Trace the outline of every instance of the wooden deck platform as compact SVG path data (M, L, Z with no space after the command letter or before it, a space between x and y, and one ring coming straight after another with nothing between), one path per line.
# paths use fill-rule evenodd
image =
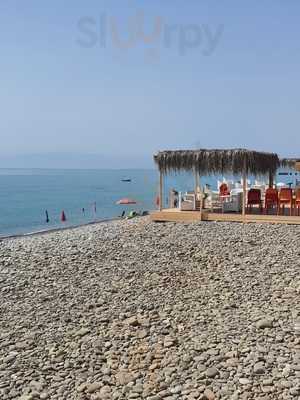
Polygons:
M245 218L241 214L229 213L213 213L204 209L201 214L199 211L181 211L177 209L165 209L161 211L155 211L150 214L152 221L161 222L182 222L189 223L203 221L237 222L244 223L258 223L287 224L300 225L300 217L296 216L280 215L281 216L274 215L246 214Z

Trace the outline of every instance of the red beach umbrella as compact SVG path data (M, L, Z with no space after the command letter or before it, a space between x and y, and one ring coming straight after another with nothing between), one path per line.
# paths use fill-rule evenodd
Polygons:
M116 204L119 205L127 205L136 204L138 203L134 200L129 198L122 198L124 199L120 199L119 202L118 200Z

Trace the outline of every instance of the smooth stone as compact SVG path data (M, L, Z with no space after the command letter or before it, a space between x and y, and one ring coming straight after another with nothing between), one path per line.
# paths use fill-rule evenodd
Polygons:
M239 381L240 384L243 385L247 385L252 383L249 379L245 378L240 378Z
M100 389L102 385L102 384L98 382L95 382L93 383L89 385L88 384L87 391L89 393L93 393Z
M215 395L213 391L209 389L205 389L204 394L203 392L204 399L209 400L215 400Z
M262 385L265 386L272 386L273 384L273 380L271 379L266 379L262 381Z
M88 334L89 332L90 334L90 329L86 328L82 327L84 328L79 329L75 334L75 336L82 337Z
M204 364L200 364L198 365L197 366L197 370L200 372L202 372L206 371L207 368L206 367Z
M292 387L289 391L292 396L296 396L300 395L300 388L294 387L293 389Z
M257 328L259 329L272 328L273 326L273 321L270 319L262 319L257 322Z
M121 385L127 385L129 383L134 381L134 376L130 373L124 372L120 372L116 374L116 379L120 386Z
M50 398L50 394L47 392L43 392L41 393L40 394L40 400L46 400Z
M212 368L208 368L206 371L206 375L208 378L212 378L216 377L219 373L218 369L214 367L210 367Z
M235 358L231 358L226 360L226 364L230 367L233 367L238 366L239 362L239 359Z
M145 330L140 330L137 334L137 336L141 339L143 339L147 337L148 336L148 332Z
M288 364L283 370L282 373L283 377L289 377L291 373L291 368Z
M254 366L253 370L254 374L258 375L262 375L265 374L266 371L264 365L261 363L256 363Z
M129 325L132 326L139 326L140 324L140 323L137 317L136 316L132 316L132 317L127 318L124 322Z
M83 383L76 388L77 392L81 393L81 392L85 391L85 390L87 387L87 383Z
M172 387L169 389L170 393L174 394L178 394L181 393L182 389L182 386L181 385L177 385L179 386Z
M164 347L171 347L175 345L177 341L176 340L175 338L168 336L166 336L164 340Z

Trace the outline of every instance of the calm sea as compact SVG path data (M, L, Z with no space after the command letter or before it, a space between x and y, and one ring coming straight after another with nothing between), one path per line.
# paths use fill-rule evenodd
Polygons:
M132 210L138 211L151 210L155 208L155 199L158 187L158 173L154 170L80 170L0 169L0 236L28 233L48 229L83 224L97 220L118 217L124 209L127 213ZM165 183L165 198L170 188L174 187L179 191L193 190L194 184L194 178L190 175L184 174L168 177ZM123 197L130 197L138 202L133 206L119 206L115 203ZM216 186L217 177L201 179L202 184L207 183ZM62 210L64 210L67 220L64 224L60 220ZM49 223L46 223L45 210L49 213ZM122 182L122 179L131 179L131 182Z
M26 233L55 228L87 223L97 220L116 217L125 210L127 214L131 210L141 211L154 209L158 185L158 175L156 170L68 170L18 169L0 169L0 236ZM193 177L180 177L170 177L166 183L166 188L182 183L182 188L193 188ZM137 205L131 206L119 206L115 203L123 197L130 197L137 201ZM64 210L67 220L64 224L60 220L62 210ZM48 211L50 223L46 223L45 209ZM122 179L131 178L131 182L122 182Z

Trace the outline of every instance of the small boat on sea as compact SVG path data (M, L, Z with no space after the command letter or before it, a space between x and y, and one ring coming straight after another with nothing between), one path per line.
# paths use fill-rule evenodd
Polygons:
M121 179L122 182L129 182L133 181L129 178L125 178L127 179Z

